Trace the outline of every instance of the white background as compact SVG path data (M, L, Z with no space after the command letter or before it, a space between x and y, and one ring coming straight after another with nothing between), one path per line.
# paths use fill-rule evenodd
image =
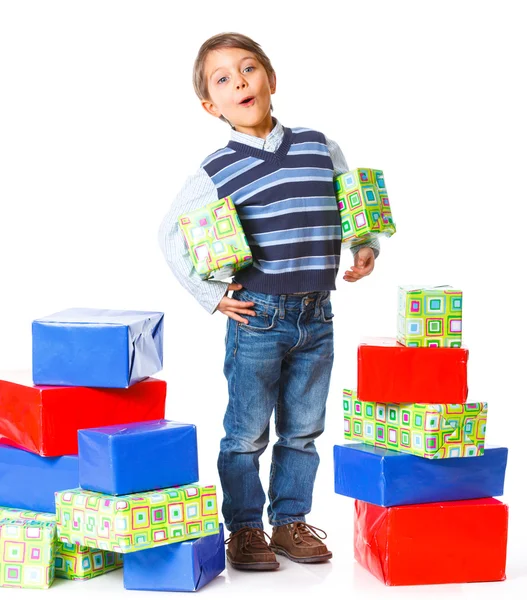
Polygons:
M527 524L525 514L525 304L524 300L525 120L525 35L520 2L410 2L249 2L215 1L184 5L175 1L0 1L0 369L6 370L31 368L31 320L71 306L166 311L165 368L161 375L169 382L167 417L198 425L201 482L218 484L216 460L227 396L223 372L225 316L210 316L176 283L157 246L157 228L179 188L206 155L228 143L228 126L205 113L192 89L192 63L203 40L222 31L240 31L254 38L268 54L278 75L273 113L287 126L310 126L340 143L350 165L383 168L398 230L394 237L384 242L373 275L357 284L344 283L341 270L334 295L336 358L328 404L327 429L318 444L322 460L309 522L327 530L335 559L327 565L299 566L282 559L280 572L256 574L227 571L202 591L203 595L245 594L264 599L270 592L309 595L340 591L347 596L444 597L448 594L510 597L527 588ZM510 447L505 499L510 505L508 580L504 583L388 589L354 563L352 547L352 501L332 492L332 445L343 442L341 390L356 384L356 347L362 335L394 336L396 321L396 286L409 283L452 284L464 290L464 343L469 349L469 399L489 402L488 441ZM49 593L89 595L110 592L113 597L129 595L122 587L120 572L83 583L57 581ZM269 450L262 461L263 480L268 479ZM14 591L2 590L2 597L18 597ZM352 264L347 253L342 267Z

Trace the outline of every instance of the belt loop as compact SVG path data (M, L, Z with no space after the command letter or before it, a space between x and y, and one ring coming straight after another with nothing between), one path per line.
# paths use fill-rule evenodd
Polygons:
M314 316L317 317L321 314L321 310L320 306L323 292L321 292L317 294L317 296L315 306L315 311Z
M279 304L279 318L284 320L285 316L285 306L287 295L280 295Z

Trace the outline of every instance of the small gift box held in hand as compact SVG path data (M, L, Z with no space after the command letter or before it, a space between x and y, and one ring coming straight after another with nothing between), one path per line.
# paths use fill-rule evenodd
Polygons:
M230 277L237 271L252 264L252 255L231 197L226 197L179 217L179 224L187 245L195 269L203 280L211 279L220 280Z
M359 168L340 175L334 181L338 207L340 212L342 228L342 247L355 246L363 243L378 235L383 235L389 237L395 233L396 229L392 217L389 201L382 170Z

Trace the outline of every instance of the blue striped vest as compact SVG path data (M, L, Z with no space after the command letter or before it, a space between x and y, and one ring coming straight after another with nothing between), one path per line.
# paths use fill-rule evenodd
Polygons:
M333 164L323 134L309 129L284 127L284 136L281 146L273 153L231 140L227 146L208 156L201 165L216 186L219 199L230 195L235 205L253 255L253 265L236 273L235 281L252 291L270 294L288 294L296 292L334 290L340 257L341 239L341 225L333 184Z

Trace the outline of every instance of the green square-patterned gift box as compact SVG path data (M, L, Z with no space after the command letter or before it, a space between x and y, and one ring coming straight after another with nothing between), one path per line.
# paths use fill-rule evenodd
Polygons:
M40 589L48 589L54 580L54 547L56 536L56 525L52 522L21 519L2 518L0 522L0 587L14 587Z
M334 181L336 196L341 219L343 247L359 245L380 234L389 237L397 231L392 218L392 214L382 170L359 168L340 175Z
M138 494L115 496L83 490L79 488L56 492L57 523L58 537L61 542L80 545L125 553L219 533L218 511L215 486L186 485Z
M444 286L399 286L398 293L398 314L397 337L398 342L408 347L462 347L462 291L446 285Z
M345 417L345 438L388 449L412 454L431 459L483 456L487 415L487 403L453 404L387 404L362 401L357 399L355 390L344 390L343 400Z
M196 271L203 280L211 279L220 280L231 276L237 271L252 264L252 255L238 215L231 197L226 197L177 218L188 248L190 256Z
M123 559L121 554L73 544L67 544L60 542L55 538L54 555L55 578L74 580L86 580L123 567ZM30 521L41 521L56 524L56 514L37 512L26 510L0 507L0 518Z

